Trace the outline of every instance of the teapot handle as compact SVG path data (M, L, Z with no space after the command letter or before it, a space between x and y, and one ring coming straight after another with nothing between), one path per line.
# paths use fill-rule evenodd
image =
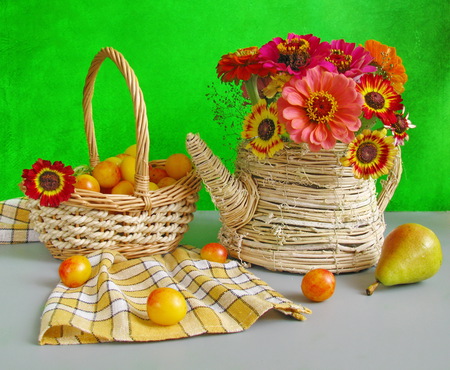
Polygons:
M384 212L394 193L400 181L402 172L402 168L401 151L399 146L398 149L398 153L394 160L393 168L391 170L386 180L382 182L382 190L379 195L377 202L379 210L382 212Z

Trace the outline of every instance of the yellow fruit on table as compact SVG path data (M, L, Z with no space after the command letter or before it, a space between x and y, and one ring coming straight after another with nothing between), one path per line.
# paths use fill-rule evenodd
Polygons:
M122 175L122 179L126 180L133 184L134 186L135 182L135 174L136 158L128 155L128 156L123 157L122 162L120 166L120 168Z
M169 177L164 177L157 184L159 188L162 188L173 184L176 183L177 180L173 178Z
M335 288L336 283L335 278L333 273L326 269L317 268L309 271L304 276L301 283L301 289L305 297L315 302L320 302L324 301L328 299L334 294Z
M165 163L165 169L169 177L171 177L177 180L187 175L192 169L192 163L189 157L184 154L180 153L176 153L168 157Z
M132 183L126 180L122 180L115 186L111 189L111 194L116 194L133 195L134 193L134 187Z
M134 144L130 146L125 150L125 152L124 153L131 156L136 157L137 150L137 146L138 145Z
M381 254L375 272L376 283L367 288L366 293L370 296L380 283L386 286L415 283L422 281L431 277L437 273L441 267L443 256L440 242L435 233L428 228L419 224L411 223L407 223L399 226L389 233L383 244Z

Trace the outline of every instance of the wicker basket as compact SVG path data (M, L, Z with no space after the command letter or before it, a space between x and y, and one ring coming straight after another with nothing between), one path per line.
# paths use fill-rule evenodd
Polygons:
M132 97L136 122L136 141L137 145L135 187L134 196L97 193L92 191L76 189L69 200L63 203L57 208L40 206L38 200L30 200L29 204L31 211L30 220L35 230L40 233L40 239L56 259L63 259L76 254L87 254L95 250L105 248L117 250L128 258L140 257L169 252L177 247L186 231L196 209L196 203L201 185L201 181L195 170L172 185L153 191L149 191L149 133L145 102L135 74L121 53L111 48L104 48L94 57L87 75L83 93L83 106L86 136L89 150L90 165L94 166L100 161L97 148L92 112L92 100L96 76L102 63L107 58L111 58L125 78ZM151 161L152 166L160 167L164 166L165 160Z
M187 141L188 149L202 179L221 215L222 227L218 237L228 249L231 255L244 261L265 267L271 270L304 273L313 268L325 268L336 273L360 271L377 264L385 230L384 211L398 184L402 170L400 155L396 158L394 166L377 199L374 180L358 180L353 176L352 169L341 165L338 160L346 152L346 145L338 143L334 149L310 152L306 144L289 143L272 158L259 160L241 144L238 151L235 176L231 175L219 160L198 136L190 134Z

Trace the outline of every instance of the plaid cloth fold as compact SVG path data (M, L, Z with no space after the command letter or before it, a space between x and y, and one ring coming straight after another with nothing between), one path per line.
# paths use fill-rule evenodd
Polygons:
M293 303L244 268L237 261L231 260L224 264L215 263L200 259L198 249L190 246L181 246L171 253L149 257L128 260L116 251L106 250L96 252L88 256L93 267L92 278L82 287L69 289L61 283L57 285L47 302L42 315L39 344L72 344L120 341L124 342L141 341L154 341L183 338L208 333L230 333L239 332L247 329L268 310L275 309L298 320L305 320L303 314L312 312L308 309ZM171 287L182 292L188 303L188 313L178 324L170 326L159 326L149 320L146 309L147 297L152 289L164 286Z
M30 212L26 205L27 199L23 197L21 198L15 198L0 202L0 244L15 244L31 242L39 242L39 234L30 227L29 220L29 216Z

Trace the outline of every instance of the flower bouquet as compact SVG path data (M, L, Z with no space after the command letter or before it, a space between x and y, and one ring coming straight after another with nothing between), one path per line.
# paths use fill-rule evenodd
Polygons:
M245 118L242 137L248 141L247 147L259 158L271 157L284 146L284 136L287 132L290 141L297 143L307 143L311 151L334 148L338 141L350 145L346 157L341 160L343 165L352 166L355 176L359 178L376 178L390 170L397 146L402 145L408 138L407 130L413 127L405 112L401 97L407 77L401 59L396 54L396 50L373 40L367 41L363 47L337 39L330 43L321 41L318 37L311 35L300 36L290 33L286 39L276 38L261 47L249 47L222 56L217 67L218 77L225 82L243 83L243 93L252 103L252 112ZM372 131L378 120L383 125L380 130ZM392 133L392 137L387 136L388 131Z
M298 35L291 33L285 39L277 37L260 47L248 47L223 55L217 66L217 73L222 82L240 84L246 104L251 105L251 111L243 118L242 141L237 153L235 179L231 180L219 163L211 164L218 170L202 169L201 163L209 163L197 158L197 168L221 214L223 225L220 235L222 240L236 257L271 269L303 273L314 267L323 267L335 272L358 271L374 265L378 258L385 228L383 212L400 179L401 165L399 148L408 138L408 129L414 127L405 112L401 97L407 77L401 60L396 54L396 50L371 39L362 46L340 40L326 42L313 35ZM377 199L375 178L389 174L381 195ZM201 152L194 147L202 144L198 142L193 146L191 155L199 157ZM231 187L232 200L227 203L227 187ZM217 178L222 178L227 186L217 184ZM247 211L243 212L237 204L243 204Z

